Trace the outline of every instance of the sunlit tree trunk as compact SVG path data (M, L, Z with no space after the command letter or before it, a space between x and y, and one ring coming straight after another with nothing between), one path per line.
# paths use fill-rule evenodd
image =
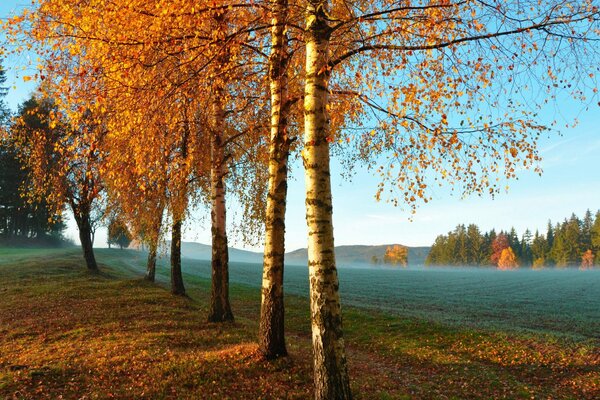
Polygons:
M78 226L79 236L86 265L89 271L94 272L99 272L93 249L92 233L90 207L85 204L71 204L72 209L77 226Z
M181 219L174 216L174 221L172 227L171 250L171 292L176 295L185 295L185 289L183 281L181 266L181 234L182 224Z
M155 281L156 266L157 250L158 240L153 240L149 244L149 250L147 262L147 268L146 272L145 279L151 282Z
M163 210L162 205L158 207L160 210L157 214L153 226L151 226L150 238L149 243L149 250L147 262L147 269L145 279L151 282L155 282L156 267L156 263L158 247L162 222L162 216Z
M288 0L272 0L273 11L272 24L272 46L269 63L270 92L271 96L271 126L269 154L269 174L266 219L264 261L263 270L261 314L259 332L259 348L265 358L271 359L287 355L284 331L284 309L283 284L285 241L285 219L287 188L288 161L290 142L286 132L287 122L287 112L286 108L288 79L287 66L288 57L285 18L288 4Z
M320 400L343 399L351 399L351 394L342 331L342 320L337 271L335 263L330 176L328 135L329 125L327 113L329 72L327 67L330 32L325 11L328 2L311 0L308 5L305 37L306 51L306 75L304 109L305 115L305 131L303 157L305 172L306 200L306 217L308 229L308 255L310 290L312 338L314 355L314 370L315 398Z
M230 307L229 296L228 249L226 230L225 178L226 170L225 165L226 159L224 145L224 111L222 102L224 93L222 87L218 87L215 91L212 107L213 117L213 123L211 135L211 196L212 274L211 303L208 318L209 322L216 322L233 321L234 317Z

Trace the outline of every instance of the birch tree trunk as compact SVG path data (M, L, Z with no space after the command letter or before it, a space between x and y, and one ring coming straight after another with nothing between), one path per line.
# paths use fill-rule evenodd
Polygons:
M283 286L285 243L285 219L287 188L288 162L290 142L286 132L288 113L285 106L288 100L287 86L288 82L287 64L288 60L287 39L285 32L288 0L271 0L273 11L271 23L272 46L269 63L269 69L271 104L271 126L269 152L269 175L266 220L261 312L259 331L259 350L267 360L287 355L284 331L284 309Z
M90 207L84 204L79 204L77 205L71 204L71 206L77 226L84 258L88 270L92 272L99 272L93 249L92 231L90 219Z
M171 292L175 295L185 295L185 289L182 276L181 263L181 234L182 224L181 219L174 216L174 221L172 227L171 250Z
M149 245L149 250L147 262L147 268L145 278L146 281L155 282L156 262L157 252L157 248L158 240L152 239Z
M155 282L156 266L156 261L161 228L162 224L162 216L164 209L161 201L158 206L157 211L156 219L152 225L151 223L151 227L149 246L149 250L147 262L147 269L145 279L151 282Z
M331 32L327 22L326 10L327 0L310 0L307 8L305 41L306 47L306 75L304 107L305 111L305 127L304 148L302 153L305 171L306 201L306 217L308 229L308 257L310 288L311 318L312 337L314 356L314 370L315 398L319 400L350 399L351 395L342 331L342 320L337 271L335 262L330 175L328 138L329 132L329 125L327 113L329 72L328 67L328 46Z
M226 232L225 176L226 172L225 164L226 160L224 145L224 124L225 118L223 104L223 88L219 87L215 90L212 111L214 117L211 135L211 197L212 271L211 303L207 321L214 322L234 321L229 300L228 246Z

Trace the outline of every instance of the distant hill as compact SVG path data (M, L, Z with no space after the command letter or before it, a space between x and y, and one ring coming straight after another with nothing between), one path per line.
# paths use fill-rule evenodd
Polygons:
M205 260L210 260L212 252L211 246L194 242L182 242L182 256L186 258ZM263 254L255 252L237 249L230 247L229 250L229 257L230 261L238 262L259 263L263 263Z
M392 245L380 245L376 246L360 245L336 246L336 260L339 266L350 265L360 265L371 264L372 257L374 256L381 260L385 253L387 247ZM191 242L182 242L182 256L187 258L205 260L211 260L211 246L199 243ZM230 261L239 262L258 263L262 263L263 259L263 254L261 253L237 249L229 247L229 254ZM408 265L423 265L431 247L408 247ZM286 253L286 262L290 264L307 264L307 249L303 248Z
M373 257L377 257L380 260L382 260L388 246L393 246L394 244L371 246L367 245L355 245L335 246L336 263L341 266L348 265L359 265L372 264ZM408 247L408 265L423 265L431 247ZM302 248L286 254L286 261L293 264L298 263L306 263L307 259L307 248Z

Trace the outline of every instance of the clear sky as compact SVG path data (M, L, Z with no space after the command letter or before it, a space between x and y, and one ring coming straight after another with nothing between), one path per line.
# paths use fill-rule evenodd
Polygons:
M433 201L418 208L411 223L409 211L400 209L374 199L378 179L367 171L358 171L351 182L341 180L339 165L334 161L332 179L334 207L334 224L336 245L401 243L409 246L430 245L437 235L449 232L458 224L476 223L483 230L516 228L520 236L526 228L544 230L548 220L561 221L573 212L580 216L589 208L595 213L600 207L600 107L592 105L589 111L580 111L582 105L566 101L560 103L560 113L568 118L577 117L580 122L577 127L562 130L562 136L555 135L543 139L540 146L544 173L541 177L530 171L521 171L518 180L509 182L510 190L492 199L488 197L471 197L463 199L443 188L433 189ZM306 246L306 226L304 218L304 183L301 166L295 164L289 188L288 213L286 219L287 233L286 246L289 251ZM15 68L26 63L26 55L22 59L9 59L4 66L8 68L11 89L7 100L13 109L33 90L33 86L24 84L22 80L15 77ZM189 221L184 240L210 243L210 229L205 218L198 217ZM0 0L0 17L5 17L21 5L28 5L29 1L17 0ZM98 232L96 246L105 246L106 238L105 232ZM71 221L67 235L77 238L76 229ZM231 246L245 248L244 244L231 239ZM539 122L546 123L553 119L554 115L549 115Z

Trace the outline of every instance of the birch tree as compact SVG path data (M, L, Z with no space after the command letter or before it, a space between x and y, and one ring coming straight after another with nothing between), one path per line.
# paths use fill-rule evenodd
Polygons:
M303 157L305 174L311 309L315 380L315 398L320 399L351 399L344 345L333 237L329 146L335 139L329 127L332 93L350 93L367 105L380 123L357 138L364 158L380 171L382 178L378 198L390 184L394 203L405 202L413 207L419 198L427 200L427 182L430 175L451 182L463 193L496 193L502 186L502 178L513 178L517 167L538 168L537 137L547 128L537 120L537 109L528 106L553 101L560 88L579 100L586 101L585 85L595 85L598 55L590 42L598 39L598 8L590 1L560 3L552 1L518 3L466 1L415 2L409 3L390 1L366 2L342 2L322 0L309 0L306 5L306 76L304 102L305 126ZM349 119L364 128L364 114ZM389 162L378 167L379 157L383 153L389 155Z

